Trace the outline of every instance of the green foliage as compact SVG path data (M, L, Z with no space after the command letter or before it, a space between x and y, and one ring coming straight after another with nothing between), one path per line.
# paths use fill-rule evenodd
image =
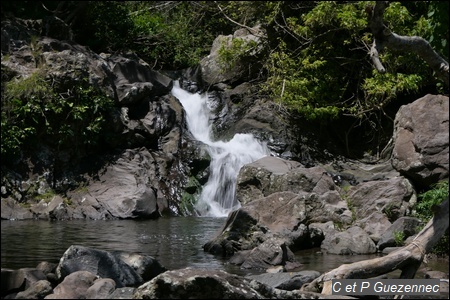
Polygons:
M34 200L37 202L42 201L42 200L46 203L52 202L51 201L56 195L57 197L57 193L55 191L51 190L50 190L43 194L38 194L34 196Z
M269 74L266 88L277 101L296 111L307 119L332 119L337 117L344 107L337 104L347 95L350 83L356 72L348 63L354 56L351 52L346 50L350 47L356 48L355 39L357 35L367 24L366 18L362 17L363 8L355 4L340 5L331 1L322 1L307 13L303 14L300 19L294 16L289 16L287 23L292 34L299 37L295 42L289 43L280 39L276 50L272 51L266 65ZM357 60L360 60L363 54L359 52Z
M394 234L394 239L397 246L403 246L404 244L405 237L405 233L402 231L394 231L393 236Z
M101 131L105 123L105 114L112 105L114 101L97 91L85 81L80 82L65 93L57 93L45 79L42 73L37 72L22 80L13 80L5 84L5 89L2 101L1 135L2 135L1 153L3 157L17 158L23 150L29 150L38 142L43 140L53 145L55 149L69 149L83 152L86 147L95 146L101 138Z
M349 109L349 111L357 116L362 117L365 111L383 107L388 103L397 97L398 94L403 93L411 93L418 92L422 78L419 74L415 74L389 73L381 74L375 70L372 70L373 76L366 78L362 84L363 91L366 91L365 96L365 101L358 103Z
M1 121L1 134L2 138L1 149L1 153L2 157L11 158L19 156L21 148L25 141L36 135L40 117L46 116L39 103L46 103L53 95L51 88L43 79L42 75L38 73L34 73L26 79L17 81L13 80L5 84L4 98L2 98Z
M200 59L208 54L216 33L212 30L226 26L223 20L209 17L211 7L209 3L205 2L186 2L167 2L165 8L151 7L152 3L146 2L140 2L133 6L128 6L130 13L130 17L133 24L132 35L136 37L137 41L131 48L150 63L166 69L179 69L194 66L199 63Z
M48 204L49 203L57 196L58 196L58 193L51 189L49 189L46 193L42 194L35 194L33 198L35 202L38 202L43 201ZM73 205L73 201L69 198L63 197L62 196L63 202L66 206L71 206ZM30 207L32 203L28 203L28 204Z
M421 220L425 225L433 216L434 207L440 205L449 195L449 189L448 181L441 181L431 186L430 190L424 192L418 195L418 201L414 208L415 211L413 215ZM433 248L431 252L438 255L448 255L449 251L449 233L447 228L446 232L438 242Z
M272 97L278 102L286 105L289 109L293 109L309 120L320 118L324 119L337 117L340 110L340 108L331 104L329 96L329 90L334 88L335 92L341 94L345 91L342 86L336 86L339 84L337 78L325 73L330 67L330 63L321 56L317 56L313 59L308 52L312 49L306 49L297 57L292 57L287 50L287 46L284 42L280 42L279 51L272 52L266 66L269 72L267 83L265 86L265 90L271 93Z
M433 185L431 189L418 195L419 200L415 206L415 211L414 215L420 219L425 223L429 221L433 216L433 207L440 204L447 198L449 194L448 185L448 181L441 181Z
M356 208L353 201L352 200L349 196L348 191L349 193L349 188L344 188L346 189L342 189L340 193L341 198L345 201L349 210L351 211L352 215L352 222L356 221L357 219L357 213Z
M183 215L192 215L192 214L195 210L194 208L198 200L198 197L201 191L202 187L198 180L193 176L190 176L188 182L185 187L185 191L182 194L180 206Z
M356 221L357 217L356 209L353 203L350 199L347 199L347 205L352 214L352 220L353 222Z
M246 41L240 38L233 38L230 45L223 40L221 46L218 51L219 57L219 62L221 66L224 71L233 69L237 65L242 61L251 56L256 51L257 43L252 40Z
M450 241L449 237L449 233L448 228L446 232L433 248L431 252L439 256L443 256L444 257L449 255L449 241Z
M427 28L426 32L423 36L430 42L434 49L435 49L444 56L445 59L448 60L449 56L448 33L449 35L448 17L449 7L449 1L430 1L429 4L426 22Z
M133 51L155 69L177 70L195 66L204 57L209 54L212 43L217 36L231 34L242 25L252 27L258 24L268 32L266 43L261 45L267 57L257 58L265 65L259 74L264 75L261 92L273 99L283 108L302 119L324 122L350 116L354 125L372 131L369 135L373 137L382 125L381 114L397 99L433 92L444 92L443 83L438 81L428 65L414 54L397 52L393 49L383 49L380 58L387 70L386 75L375 72L368 54L374 38L369 29L366 8L374 5L376 1L317 1L313 2L275 1L252 2L248 1L87 1L42 1L49 11L32 1L2 1L2 7L22 17L44 17L57 8L62 19L70 18L76 42L90 47L97 52ZM383 19L390 30L401 35L417 35L428 39L439 54L448 60L448 2L443 1L390 2ZM6 125L5 148L11 153L23 143L24 137L39 134L32 122L5 122L8 117L2 109L2 125ZM231 68L241 60L250 57L255 45L236 38L228 46L220 48L220 59L224 69ZM87 114L86 110L80 107L73 114ZM70 126L60 128L66 136L70 130ZM38 109L31 102L26 109ZM46 111L37 118L48 118ZM37 57L40 49L32 49ZM65 113L70 108L61 108Z
M382 210L382 212L386 215L389 220L389 221L394 222L398 217L396 211L398 211L398 207L394 204L392 203L388 203Z
M87 3L87 7L83 10L84 14L80 15L74 28L75 37L78 42L84 45L90 46L94 51L101 52L111 52L119 50L125 50L129 47L127 47L134 38L132 34L133 23L128 14L125 4L117 1L91 1Z
M414 54L397 52L393 49L383 49L380 58L389 71L385 74L380 74L374 70L367 53L374 39L368 29L366 6L373 5L373 1L346 2L320 1L310 10L300 15L296 14L288 15L285 8L278 8L283 14L284 30L296 39L279 38L267 61L266 67L268 74L266 89L278 102L307 119L331 119L348 114L364 121L370 121L371 115L381 110L399 97L417 93L427 84L433 81L429 66ZM416 7L413 14L400 2L391 2L384 15L385 22L393 32L402 35L420 35L426 37L430 34L432 21L423 16L427 10L424 6L420 12Z

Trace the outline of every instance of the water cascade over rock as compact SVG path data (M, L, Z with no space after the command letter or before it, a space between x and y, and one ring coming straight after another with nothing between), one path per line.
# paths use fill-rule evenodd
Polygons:
M232 139L228 141L214 141L211 132L211 110L208 104L208 94L190 93L180 87L178 82L175 82L172 91L172 95L179 99L186 113L186 118L188 127L194 138L206 144L211 160L209 178L203 189L196 206L197 211L201 216L222 217L227 216L228 213L239 208L240 204L235 197L236 178L241 167L270 154L270 152L265 142L261 142L252 135L239 133L234 135Z

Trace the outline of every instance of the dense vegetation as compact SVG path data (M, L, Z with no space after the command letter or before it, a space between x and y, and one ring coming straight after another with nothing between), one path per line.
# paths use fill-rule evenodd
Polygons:
M193 66L209 53L214 38L221 34L226 35L231 34L238 28L260 25L268 32L263 54L261 70L255 80L261 84L261 92L270 97L286 110L298 118L326 123L330 120L342 119L349 124L342 134L345 146L349 147L347 137L356 127L373 149L381 149L390 136L392 119L398 106L428 93L446 93L445 87L428 66L414 54L397 52L393 49L385 49L381 58L389 71L383 75L375 71L368 57L368 51L373 38L368 27L367 11L375 2L360 1L356 2L316 1L303 2L285 1L268 1L255 3L250 1L123 1L2 1L2 18L8 15L24 18L44 18L50 15L56 15L72 26L75 41L98 52L133 51L156 69L177 70ZM393 32L403 35L417 35L429 40L434 49L448 61L448 1L405 1L391 3L385 14L385 21ZM254 45L241 43L236 38L232 47L221 52L225 64L232 64L236 58L249 52ZM8 118L2 109L2 126ZM9 133L2 130L2 135Z
M441 181L433 185L432 185L430 189L426 191L419 194L419 200L415 206L415 210L413 215L421 220L424 225L433 217L435 209L448 197L449 193L449 188L448 181ZM448 228L446 232L439 241L434 247L432 252L438 255L443 256L448 255L449 251L449 231Z
M397 52L393 49L385 49L381 58L389 70L383 75L375 71L367 54L373 39L368 26L367 10L375 3L366 1L352 2L320 1L299 2L289 1L268 1L255 3L250 1L79 1L2 1L2 18L12 15L22 18L44 18L50 15L55 15L66 21L72 28L75 41L98 52L133 51L156 69L177 70L193 66L209 53L214 38L221 34L231 34L238 28L260 25L268 32L260 60L264 62L255 80L261 84L261 92L275 101L283 108L297 118L326 123L332 120L341 119L348 123L343 128L343 146L349 148L347 137L355 128L372 149L381 149L390 137L392 119L398 107L427 93L447 93L445 85L435 77L429 66L414 54ZM385 21L393 32L403 35L417 35L429 40L434 49L448 61L448 2L433 1L391 2L385 14ZM10 154L24 141L20 139L36 129L28 124L21 124L18 118L10 118L12 112L23 110L20 106L27 102L6 89L6 95L2 99L7 105L2 105L2 134L8 143L2 143L2 154ZM235 38L232 48L221 50L224 66L234 63L238 57L248 54L255 45L242 43ZM58 102L57 98L53 101L41 101L41 111L54 110L45 105ZM36 110L34 120L41 112Z
M105 116L108 108L112 107L113 100L94 90L86 80L63 91L56 90L45 80L43 75L38 71L26 79L19 81L12 80L5 83L5 92L2 98L2 113L1 134L2 138L1 155L6 159L13 159L30 150L36 146L41 139L55 144L50 147L56 151L60 149L72 149L73 153L79 156L84 154L94 147L98 146L100 140L106 136L101 130L106 120ZM32 146L28 150L26 145Z
M260 70L252 81L261 85L261 94L279 103L280 108L300 119L323 123L340 120L346 125L340 134L345 137L357 129L361 134L354 134L371 149L381 149L392 134L392 119L399 106L429 93L448 93L448 86L438 79L427 64L414 54L387 49L381 53L381 59L389 71L384 74L376 73L367 54L374 39L368 27L368 12L374 1L159 1L1 1L2 20L11 16L27 19L39 19L54 15L64 20L73 29L75 42L89 47L96 52L134 52L156 70L178 70L194 66L210 52L212 43L218 35L228 35L240 28L249 28L259 25L267 31L267 37L263 44ZM69 91L55 90L37 73L23 81L12 81L14 74L2 66L1 151L2 158L16 158L24 151L24 145L33 145L40 139L54 141L53 149L70 148L81 155L97 147L105 137L100 134L105 122L105 113L112 105L111 100L81 82ZM436 51L445 59L449 57L448 36L449 32L448 13L448 1L402 1L391 3L384 16L386 23L393 32L402 35L418 35L428 40ZM224 67L234 64L240 56L248 55L255 45L235 39L231 48L220 50ZM448 184L443 190L440 184L428 194L422 194L423 200L417 208L417 214L429 213L429 207L442 197L431 193L448 193ZM429 216L420 215L424 220Z

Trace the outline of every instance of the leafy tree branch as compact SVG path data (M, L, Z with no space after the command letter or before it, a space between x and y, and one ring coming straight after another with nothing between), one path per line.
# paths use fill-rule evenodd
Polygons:
M435 71L437 75L444 83L448 88L449 80L449 67L448 62L444 59L435 51L433 49L428 41L421 37L417 36L401 36L391 31L384 23L383 18L385 10L389 5L389 1L376 1L376 2L373 8L368 7L366 11L368 12L370 18L369 23L374 39L372 47L370 51L370 56L375 67L381 74L387 72L379 57L379 53L386 47L396 50L414 52L427 62L428 65Z

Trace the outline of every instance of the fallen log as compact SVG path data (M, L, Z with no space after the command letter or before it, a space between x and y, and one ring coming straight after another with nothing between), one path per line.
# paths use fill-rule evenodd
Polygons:
M413 279L426 254L430 252L434 246L445 233L449 225L449 197L445 201L434 210L434 216L427 224L409 244L392 252L385 256L353 263L349 264L344 264L339 267L321 275L310 283L302 286L301 290L304 291L314 292L331 295L331 279L366 279L382 275L397 270L401 270L400 279Z

